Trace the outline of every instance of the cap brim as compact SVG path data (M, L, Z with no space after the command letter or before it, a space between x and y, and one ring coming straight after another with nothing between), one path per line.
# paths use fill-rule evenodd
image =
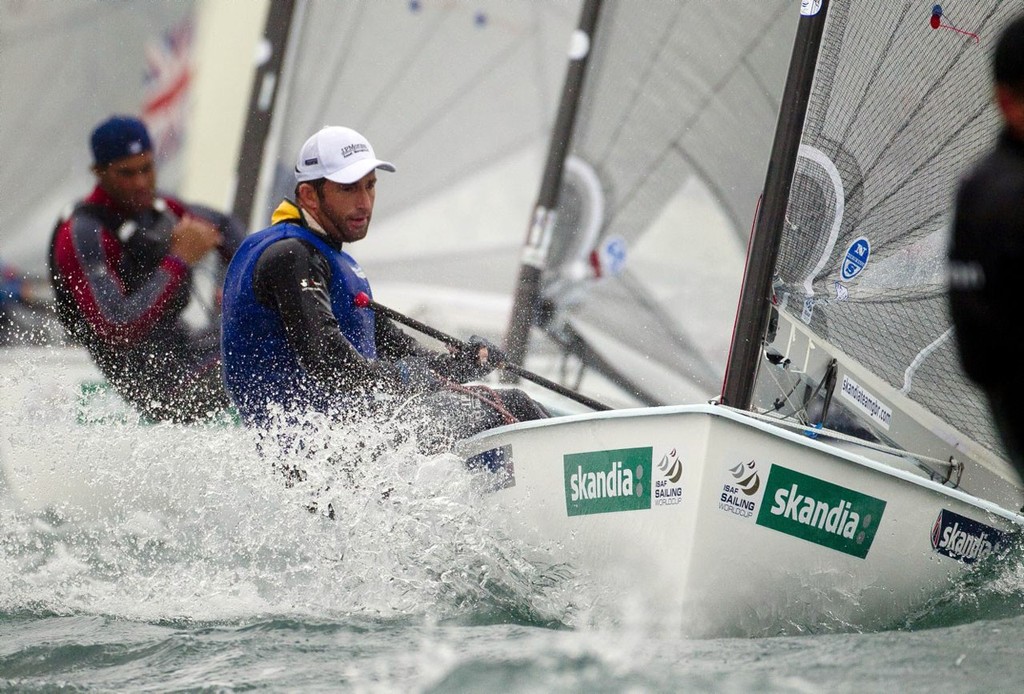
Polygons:
M366 159L353 164L325 177L327 179L338 183L347 184L355 183L375 169L379 169L391 172L397 171L392 163L375 159Z

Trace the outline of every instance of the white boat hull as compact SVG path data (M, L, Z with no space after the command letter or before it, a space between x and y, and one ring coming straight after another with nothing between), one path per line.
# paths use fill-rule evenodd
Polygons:
M1007 545L1009 532L1020 528L1024 518L958 491L932 482L911 470L892 467L720 407L686 406L600 413L505 427L466 441L462 452L494 467L501 488L493 497L510 532L531 541L539 538L564 546L574 567L627 599L644 601L683 634L699 637L788 633L817 628L878 628L894 624L939 594L978 560Z

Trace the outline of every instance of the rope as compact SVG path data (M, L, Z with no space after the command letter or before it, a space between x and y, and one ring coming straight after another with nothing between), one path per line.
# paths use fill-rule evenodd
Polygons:
M499 414L503 419L505 424L511 424L519 422L519 419L506 408L500 393L485 385L467 386L450 381L443 385L445 389L470 396L490 407Z
M857 444L862 447L889 454L906 460L928 474L932 480L945 484L953 482L952 486L958 489L963 472L963 463L952 459L947 461L870 441L829 429L813 429L816 438L825 438ZM802 433L808 433L807 426L766 414L729 408L744 415L766 422ZM952 479L956 472L955 483ZM946 470L944 475L940 470ZM929 466L934 465L938 470Z

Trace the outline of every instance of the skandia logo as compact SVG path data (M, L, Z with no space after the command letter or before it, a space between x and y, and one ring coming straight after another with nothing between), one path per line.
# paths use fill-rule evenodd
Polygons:
M757 520L757 524L860 558L865 558L872 543L886 505L886 501L773 464L766 483L765 497L772 502L762 505Z
M653 457L650 447L568 454L563 456L565 492L567 515L571 516L646 509L651 507L650 483Z
M937 553L969 564L982 560L990 554L1001 549L1006 540L1005 533L988 525L963 516L944 508L939 514L933 526L931 537L932 547Z
M360 143L355 143L353 144L347 145L341 149L341 154L344 159L355 154L369 152L369 148L367 145Z

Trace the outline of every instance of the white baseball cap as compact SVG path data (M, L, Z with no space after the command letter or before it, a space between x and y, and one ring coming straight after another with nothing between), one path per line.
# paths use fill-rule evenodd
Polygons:
M346 184L355 183L371 171L377 169L393 172L396 170L393 164L376 158L372 147L366 138L353 129L337 126L329 126L322 129L308 139L301 148L296 162L295 173L297 183L324 178L336 182Z

